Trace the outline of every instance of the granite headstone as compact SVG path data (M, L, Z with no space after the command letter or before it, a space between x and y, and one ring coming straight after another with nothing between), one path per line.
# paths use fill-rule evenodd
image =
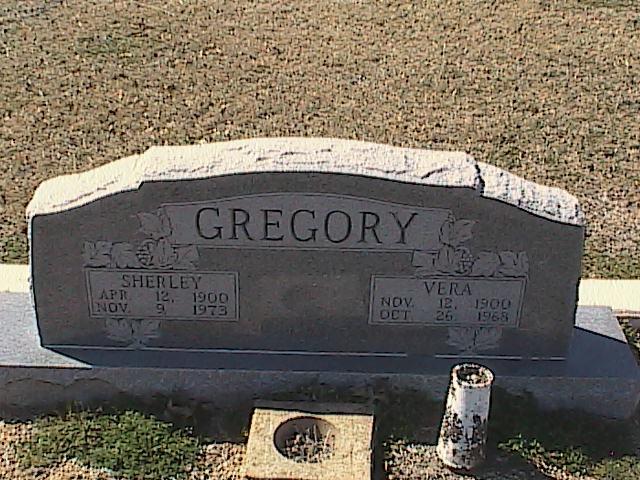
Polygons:
M575 198L565 191L532 183L461 153L436 152L341 140L288 138L246 140L199 146L153 148L143 155L126 158L83 173L51 179L40 186L28 208L32 292L42 344L53 349L282 352L373 357L415 356L439 358L555 359L565 357L574 324L584 233L583 215Z

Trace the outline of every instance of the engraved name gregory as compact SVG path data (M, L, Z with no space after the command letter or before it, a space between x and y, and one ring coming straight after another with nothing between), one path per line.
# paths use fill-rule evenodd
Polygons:
M298 193L252 195L197 203L163 205L163 209L173 226L172 234L169 238L172 243L218 247L287 248L321 249L394 250L432 249L439 245L439 228L452 212L446 209L424 208L361 198L327 194Z
M466 244L472 237L476 221L456 218L450 209L421 207L342 195L311 193L268 193L220 199L202 202L164 204L157 211L137 213L140 239L98 239L84 243L83 253L90 317L107 318L106 327L112 338L139 344L146 338L157 338L158 323L143 326L140 322L158 319L199 319L238 321L238 272L202 271L198 266L201 248L284 249L407 252L415 272L410 276L373 275L371 279L368 324L373 325L428 325L446 327L449 334L448 344L459 351L468 352L495 348L504 328L518 327L528 271L528 259L525 252L503 251L474 251Z

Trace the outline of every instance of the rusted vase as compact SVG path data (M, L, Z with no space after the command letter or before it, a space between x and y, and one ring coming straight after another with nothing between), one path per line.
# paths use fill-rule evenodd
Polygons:
M467 363L454 366L452 370L445 411L441 425L437 448L437 453L442 462L447 466L454 469L470 470L478 466L485 460L486 452L487 428L490 400L491 387L494 379L493 373L487 368L476 364Z

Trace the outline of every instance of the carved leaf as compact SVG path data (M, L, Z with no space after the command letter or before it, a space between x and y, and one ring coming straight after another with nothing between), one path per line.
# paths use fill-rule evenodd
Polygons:
M123 318L118 319L107 319L105 322L105 328L108 338L122 343L126 343L128 348L139 348L146 345L150 339L159 338L160 320L134 320Z
M447 344L464 352L472 349L474 344L474 328L458 327L450 327L448 330L448 335Z
M519 276L524 276L528 274L529 268L529 264L528 257L526 253L527 252L521 252L518 254L517 267L519 270Z
M496 254L492 252L480 252L477 257L473 264L471 271L471 275L476 276L491 276L495 274L501 262L500 257Z
M112 259L111 266L119 268L135 267L139 267L140 263L137 258L132 245L124 242L123 242L113 244L111 257Z
M441 272L448 273L455 271L456 267L456 258L455 251L453 247L448 245L445 245L438 251L436 259L434 264L437 271Z
M138 213L137 216L140 223L140 231L146 235L150 236L155 239L161 238L162 234L162 223L160 219L156 214L150 213Z
M454 222L450 229L450 233L449 244L455 247L472 238L472 228L476 222L472 220L459 220Z
M192 245L193 246L182 246L175 248L177 259L173 267L175 269L179 269L186 270L195 268L195 262L197 262L199 255L196 247Z
M512 277L515 276L524 276L528 271L528 259L525 252L520 252L519 254L509 251L504 251L499 253L500 265L498 272L500 275Z
M85 266L94 267L105 267L110 265L111 261L111 251L112 243L103 241L91 242L86 241L83 245L83 251L82 253Z
M465 247L459 247L455 249L454 256L455 272L459 274L464 274L468 273L473 263L473 258L470 253L469 249Z
M160 320L137 320L132 325L133 335L133 339L137 341L140 345L146 345L149 340L160 337L159 329L160 327Z
M453 225L454 222L452 218L448 218L442 225L440 229L439 240L441 244L447 245L451 245L451 241Z
M133 331L132 327L130 323L127 319L114 319L110 318L105 320L105 330L108 338L119 342L128 343L132 340L133 336Z
M157 243L153 252L152 259L153 265L161 267L166 267L171 265L175 262L176 258L176 254L174 248L166 238L161 238Z
M92 261L95 255L95 248L93 242L84 241L82 254L85 266L89 265Z
M162 237L167 237L171 236L172 232L172 228L169 217L167 215L164 209L160 208L158 211L158 216L161 222L161 231Z
M170 236L172 232L170 221L163 209L158 209L157 213L138 213L137 217L140 223L140 231L156 240Z
M458 349L462 352L475 352L497 348L502 334L502 329L495 327L481 327L477 328L469 327L452 327L448 329L448 337L447 344Z
M474 345L474 350L477 351L487 350L499 347L499 341L501 338L502 333L502 329L495 327L482 327L478 328L475 334Z

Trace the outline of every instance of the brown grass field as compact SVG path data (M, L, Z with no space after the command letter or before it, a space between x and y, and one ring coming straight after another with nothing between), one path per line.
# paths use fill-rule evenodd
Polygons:
M105 0L0 1L0 262L27 262L25 207L38 183L56 175L83 171L158 144L184 144L263 136L322 136L350 138L411 147L463 151L534 181L567 189L580 199L589 219L583 274L590 277L640 278L640 2L615 0L423 1L378 1L322 0L315 2L285 1Z

